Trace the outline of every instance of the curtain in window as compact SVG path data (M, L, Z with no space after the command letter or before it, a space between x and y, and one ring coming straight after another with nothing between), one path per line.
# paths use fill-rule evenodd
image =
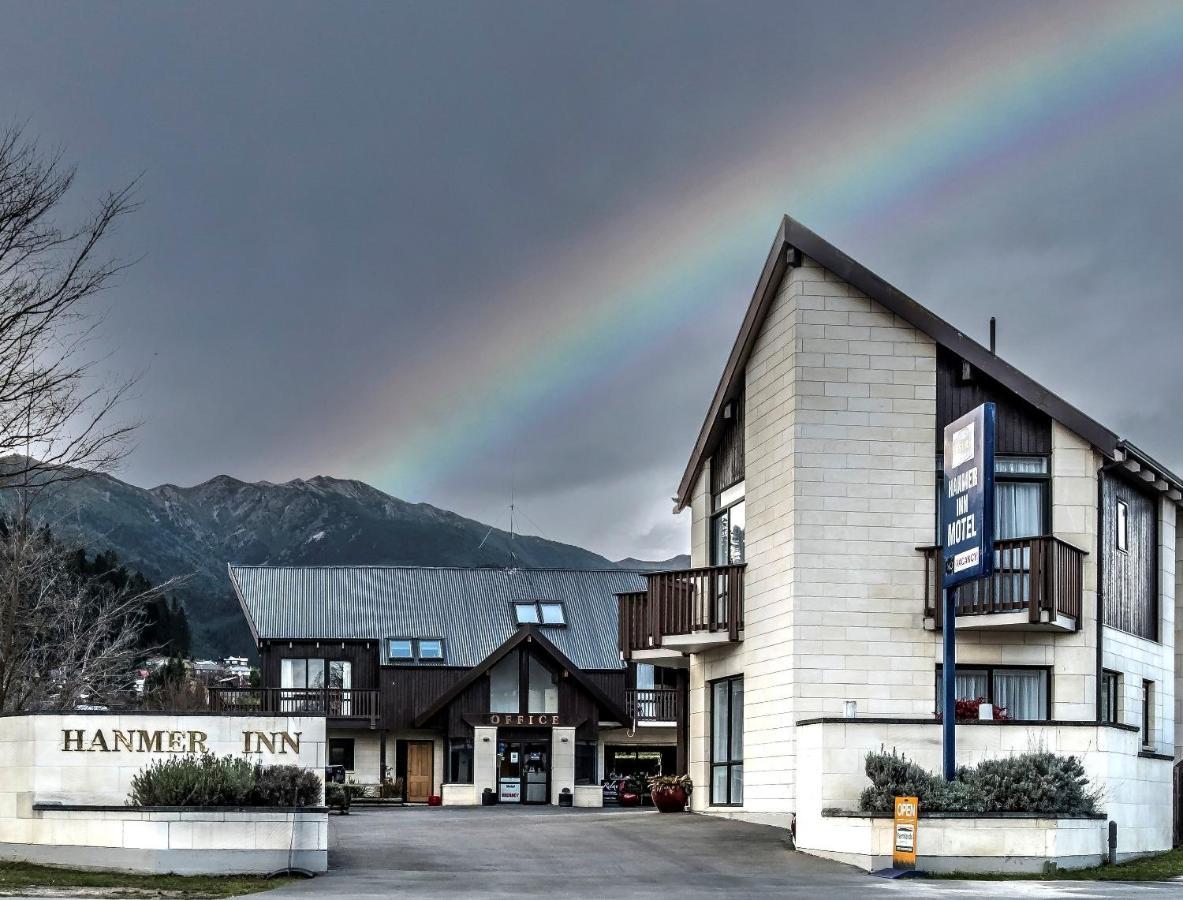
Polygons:
M988 673L984 671L965 671L958 669L955 678L955 697L959 700L974 700L989 697ZM944 696L940 692L937 697ZM940 690L940 685L938 680L938 690Z
M1044 483L1026 482L997 481L995 491L995 539L1000 540L1040 536L1043 531Z
M1006 708L1010 718L1020 720L1037 720L1046 719L1048 715L1047 678L1046 672L1035 670L1007 670L999 669L994 672L994 704Z

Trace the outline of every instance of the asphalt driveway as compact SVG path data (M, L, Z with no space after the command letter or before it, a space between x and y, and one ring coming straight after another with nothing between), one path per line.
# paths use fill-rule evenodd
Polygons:
M607 900L651 900L655 897L708 898L863 897L903 898L954 897L964 900L990 897L1060 898L1183 897L1183 885L1133 885L1070 883L910 881L886 882L854 869L789 850L780 829L696 815L663 815L647 810L580 810L539 807L356 809L349 817L330 817L330 873L315 879L298 882L265 896L269 898L322 896L358 898L381 897L447 898L591 898Z

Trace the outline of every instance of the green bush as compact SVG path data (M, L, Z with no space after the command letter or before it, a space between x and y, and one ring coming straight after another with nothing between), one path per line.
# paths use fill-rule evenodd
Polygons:
M892 812L895 796L917 796L922 812L1023 812L1067 816L1093 815L1099 812L1100 792L1090 788L1080 760L1072 756L1065 757L1041 750L1003 758L986 760L972 768L960 767L952 783L926 771L893 749L890 754L883 751L867 753L866 772L872 783L860 796L860 810L874 812Z
M320 782L315 774L295 766L258 766L242 758L216 756L208 752L169 758L152 762L133 777L128 802L134 806L172 806L195 807L231 806L309 806L319 802Z
M349 814L349 810L352 802L352 792L346 787L336 783L331 783L326 785L325 794L325 805L331 809L337 809L340 813L345 815Z

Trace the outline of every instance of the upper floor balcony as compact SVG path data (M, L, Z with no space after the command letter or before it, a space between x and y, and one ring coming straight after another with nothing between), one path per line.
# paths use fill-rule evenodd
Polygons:
M995 571L992 577L963 584L955 589L957 629L980 628L1014 630L1079 631L1083 596L1083 560L1087 553L1053 535L995 541ZM926 627L940 630L943 626L943 579L945 564L942 547L917 547L925 556L924 618Z
M676 725L681 715L681 691L667 688L627 690L625 696L625 709L634 722L640 725Z
M379 717L379 691L331 688L223 688L211 687L209 691L209 708L215 712L251 712L285 715L323 715L330 719L361 720L369 719L372 728Z
M666 665L685 666L686 655L741 640L743 627L743 564L653 573L646 574L647 591L619 594L619 645L623 658Z

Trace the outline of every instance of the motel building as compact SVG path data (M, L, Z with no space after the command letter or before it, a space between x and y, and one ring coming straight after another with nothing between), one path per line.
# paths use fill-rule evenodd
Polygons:
M641 575L625 571L397 567L231 567L230 577L261 652L262 688L210 689L213 709L229 712L251 709L279 715L324 715L326 723L328 765L343 765L352 781L371 786L388 779L401 786L402 800L421 804L438 795L445 805L480 805L487 788L504 804L558 804L566 791L575 806L602 806L602 781L612 776L685 772L687 672L622 659L618 648L617 595L643 589Z
M957 724L957 764L1039 748L1081 757L1092 781L1103 788L1105 818L1118 824L1118 857L1165 850L1172 846L1172 772L1181 752L1176 736L1176 512L1182 496L1180 479L1140 449L1006 362L787 216L775 238L677 491L676 511L691 510L692 569L648 575L643 589L619 597L622 657L689 674L688 758L694 811L795 828L798 849L874 869L891 864L891 820L857 814L867 752L895 748L933 773L941 771L941 727L936 718L942 673L942 531L937 520L944 427L987 401L997 405L995 575L957 588L956 696L1005 706L1009 720ZM1104 855L1108 821L926 818L922 808L918 841L921 868L972 870L1092 865Z

